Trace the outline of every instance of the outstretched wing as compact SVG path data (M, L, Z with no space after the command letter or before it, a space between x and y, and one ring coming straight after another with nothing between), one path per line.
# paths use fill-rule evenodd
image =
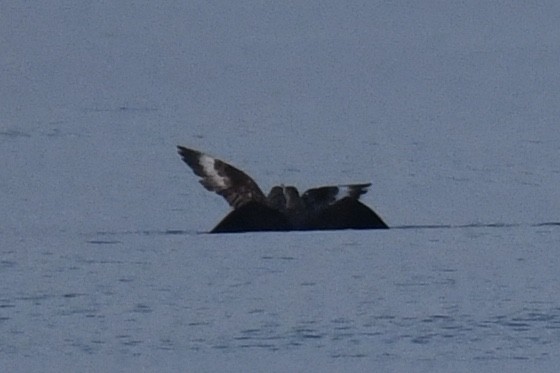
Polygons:
M178 146L178 152L184 161L193 171L196 175L201 177L200 183L208 190L215 192L224 197L233 209L238 208L248 202L253 201L264 203L266 199L263 193L253 179L240 170L220 160L198 151L181 146Z
M320 210L325 208L346 197L356 200L359 200L360 196L366 193L371 185L371 183L366 183L362 184L356 184L332 186L324 186L307 190L302 196L304 202L308 209L315 210Z

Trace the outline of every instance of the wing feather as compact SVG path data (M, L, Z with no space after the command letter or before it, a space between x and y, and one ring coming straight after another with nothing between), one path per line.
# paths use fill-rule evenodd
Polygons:
M325 186L309 189L301 196L307 207L313 210L321 210L331 205L344 198L348 197L355 200L359 200L361 196L366 193L371 185L371 183L365 183L361 184L353 184L330 186Z
M224 197L229 204L235 209L251 201L264 203L267 199L254 180L242 171L230 165L223 161L201 152L178 145L178 152L184 162L192 169L195 174L201 178L199 181L207 190L212 191Z

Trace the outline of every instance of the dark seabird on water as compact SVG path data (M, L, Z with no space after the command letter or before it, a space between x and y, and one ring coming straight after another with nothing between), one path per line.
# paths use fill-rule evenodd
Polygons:
M263 231L316 230L357 229L387 229L388 227L374 211L359 201L360 196L366 193L372 183L328 186L309 189L301 195L295 186L275 185L266 196L253 179L242 171L223 161L201 152L178 145L178 152L184 161L200 179L200 183L208 190L223 196L233 209L227 216L212 229L211 233Z

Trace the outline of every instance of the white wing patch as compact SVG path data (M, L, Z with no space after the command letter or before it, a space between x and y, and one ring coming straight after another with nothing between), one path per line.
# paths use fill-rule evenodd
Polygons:
M336 198L338 200L346 197L350 197L354 198L359 199L361 195L366 193L371 185L371 183L364 183L366 184L338 185L339 189Z
M215 167L215 159L205 154L202 154L199 159L199 163L202 167L205 174L211 179L214 184L220 188L227 188L228 186L226 178L218 174Z

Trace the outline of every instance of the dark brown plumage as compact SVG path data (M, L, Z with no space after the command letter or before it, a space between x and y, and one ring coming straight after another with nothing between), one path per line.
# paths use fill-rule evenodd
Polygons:
M360 196L366 193L371 183L319 187L307 190L301 197L295 187L282 185L273 187L266 197L254 180L242 171L220 160L201 152L178 145L178 152L185 163L201 178L199 182L208 190L223 196L233 209L211 232L231 232L289 230L359 229L382 229L388 227L376 213L359 201Z
M222 161L195 150L178 146L178 151L184 162L188 164L196 175L201 177L200 183L208 190L215 192L224 197L233 208L237 208L250 201L265 203L266 198L258 186L250 177L240 170Z

